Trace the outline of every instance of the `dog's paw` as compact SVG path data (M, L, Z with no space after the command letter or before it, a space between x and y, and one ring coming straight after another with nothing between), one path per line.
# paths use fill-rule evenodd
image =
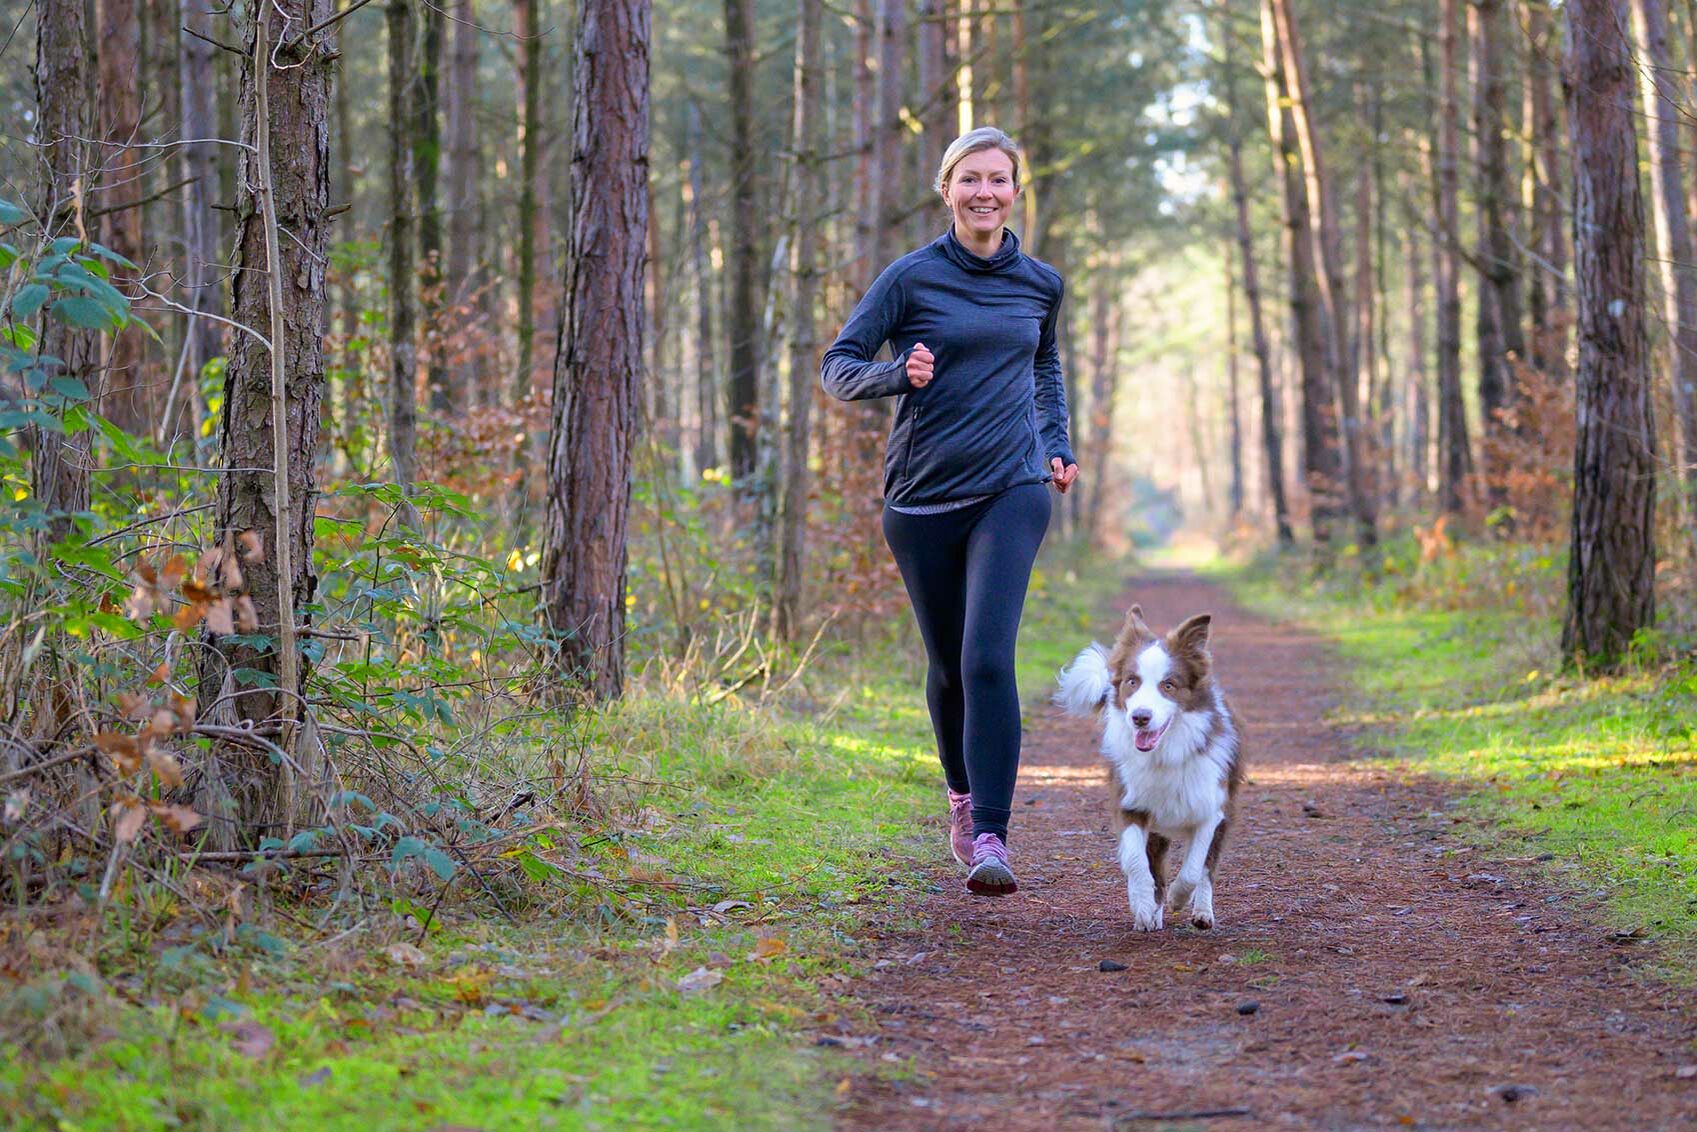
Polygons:
M1135 930L1142 932L1153 932L1161 930L1164 925L1164 910L1158 903L1151 902L1144 904L1132 903L1131 910Z
M1187 881L1181 874L1172 881L1167 893L1166 906L1176 913L1180 911L1189 903L1196 888L1195 884Z
M1191 924L1197 929L1208 930L1213 928L1215 921L1210 885L1198 888L1190 902L1189 912Z
M1211 911L1205 912L1192 908L1191 913L1191 923L1193 927L1202 930L1209 930L1213 928L1215 922Z

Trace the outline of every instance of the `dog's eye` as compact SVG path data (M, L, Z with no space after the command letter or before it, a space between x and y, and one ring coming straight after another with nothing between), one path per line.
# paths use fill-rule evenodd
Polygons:
M1177 686L1175 681L1171 679L1167 679L1162 681L1160 686L1163 691L1171 692L1176 690Z
M1126 688L1134 690L1140 686L1141 678L1134 675L1127 678L1124 683Z

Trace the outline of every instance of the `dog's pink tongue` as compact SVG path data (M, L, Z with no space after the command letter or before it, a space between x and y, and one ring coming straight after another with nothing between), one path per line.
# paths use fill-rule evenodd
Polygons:
M1134 744L1139 751L1146 752L1153 750L1159 737L1159 731L1138 729L1134 733Z

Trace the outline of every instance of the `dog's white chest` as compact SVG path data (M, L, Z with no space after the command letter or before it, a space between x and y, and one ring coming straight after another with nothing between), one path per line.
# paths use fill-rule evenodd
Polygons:
M1144 811L1150 815L1150 824L1162 832L1191 829L1218 815L1227 803L1231 735L1204 736L1194 754L1171 761L1161 759L1162 750L1146 754L1135 751L1127 735L1123 742L1114 732L1130 728L1116 728L1111 720L1103 738L1103 753L1113 764L1123 809ZM1167 736L1167 744L1185 738L1176 734Z

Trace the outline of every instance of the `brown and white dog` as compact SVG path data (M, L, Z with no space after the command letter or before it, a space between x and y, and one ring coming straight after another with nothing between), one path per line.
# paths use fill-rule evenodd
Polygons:
M1055 702L1073 715L1097 715L1102 729L1101 751L1111 764L1110 784L1114 791L1122 827L1118 857L1126 879L1131 915L1138 931L1156 931L1163 927L1163 906L1186 910L1195 928L1213 927L1213 874L1234 813L1242 762L1239 725L1212 673L1209 614L1195 615L1161 638L1144 622L1140 606L1133 604L1111 651L1094 642L1060 673ZM1169 889L1164 858L1174 839L1185 842L1183 862Z

